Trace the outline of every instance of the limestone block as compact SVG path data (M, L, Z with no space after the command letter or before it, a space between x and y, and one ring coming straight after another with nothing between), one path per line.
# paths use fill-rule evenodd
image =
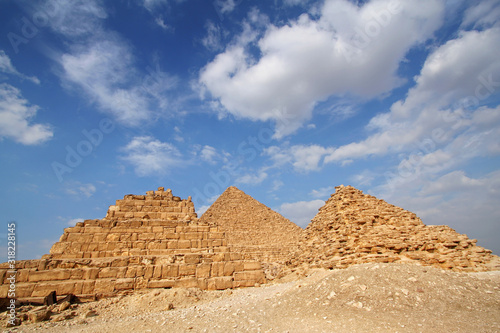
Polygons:
M134 289L135 278L121 278L119 279L117 279L114 286L114 289L118 291L121 290L127 290Z
M115 267L104 267L99 271L98 276L99 279L110 278L116 278L118 274L119 270L119 268Z
M161 280L152 280L148 281L147 286L147 288L171 288L175 286L175 281L173 280L163 279Z
M183 265L179 265L179 276L194 276L196 273L196 265L192 264L185 264Z
M95 281L82 281L82 287L81 294L90 294L94 293L95 283Z
M75 282L57 281L59 282L42 282L36 283L31 297L44 297L50 294L50 292L55 291L57 295L63 295L74 294L75 286Z
M211 264L209 263L201 263L203 264L198 264L196 267L196 277L199 278L209 278L210 276L211 268Z
M29 278L29 282L47 281L62 280L66 280L70 278L71 274L69 270L65 270L55 269L54 270L36 271L30 272Z
M215 277L208 279L207 284L207 288L210 290L220 290L229 289L233 288L233 278L229 276L225 277Z
M35 284L31 283L17 283L16 286L16 297L19 298L27 297L31 297L32 294L35 286ZM3 295L0 290L0 297L1 297L7 297L7 293L3 296Z
M117 279L99 279L95 281L94 292L97 293L110 293L114 292L114 288L116 280Z
M234 281L254 281L254 283L265 283L265 276L262 270L256 270L254 271L236 272L234 275Z
M187 249L191 248L191 241L187 240L179 240L178 243L178 248L181 249Z
M235 264L231 262L225 262L224 264L223 275L226 276L232 276L235 270Z
M82 243L91 242L93 237L93 234L75 233L69 233L68 236L67 241L70 242Z
M197 264L200 262L201 258L201 254L186 254L184 258L184 262L187 264Z
M224 275L224 262L213 262L211 265L211 276L214 277L219 277Z
M170 249L177 249L178 247L178 242L177 240L175 241L168 241L167 244L167 248Z
M186 277L175 281L174 287L181 288L196 288L198 285L198 279L195 277Z
M208 280L205 278L198 278L198 288L202 290L207 290L208 288Z
M179 265L175 264L170 264L172 265L166 265L162 267L162 273L161 277L164 279L165 278L178 277L179 275Z

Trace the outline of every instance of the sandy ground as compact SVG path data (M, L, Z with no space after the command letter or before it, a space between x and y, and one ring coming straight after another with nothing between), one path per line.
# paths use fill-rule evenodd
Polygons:
M14 332L46 331L51 332L274 332L500 332L500 271L481 273L456 273L435 268L409 264L363 264L340 270L314 270L302 277L294 273L283 278L278 282L253 288L221 291L202 291L195 289L169 289L153 290L84 304L74 305L63 312L75 318L58 322L47 321L3 330Z

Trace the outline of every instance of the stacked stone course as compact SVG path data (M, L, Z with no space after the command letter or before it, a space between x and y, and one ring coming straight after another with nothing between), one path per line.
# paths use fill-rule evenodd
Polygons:
M447 226L426 226L415 214L366 194L350 186L339 186L304 231L300 244L300 249L292 261L295 266L305 263L313 267L344 268L354 264L373 262L391 262L403 260L416 260L422 264L462 271L474 271L491 270L487 266L493 259L498 260L497 256L492 255L490 251L476 245L477 241L459 233Z
M229 187L200 218L201 222L214 226L218 226L226 235L228 245L249 259L270 263L284 263L290 259L290 254L296 249L301 234L303 230L295 224L235 187Z
M211 290L254 286L266 282L260 262L244 260L242 255L231 250L227 245L224 233L216 226L211 226L198 220L191 198L184 200L172 195L171 191L160 188L145 195L126 195L123 200L117 200L115 206L110 206L105 218L100 220L88 220L77 223L75 227L65 229L59 241L53 245L48 255L44 255L41 260L17 261L16 296L21 298L34 297L45 297L53 290L59 295L112 295L117 293L146 288L195 287ZM9 285L7 278L8 263L0 264L0 297L6 297Z

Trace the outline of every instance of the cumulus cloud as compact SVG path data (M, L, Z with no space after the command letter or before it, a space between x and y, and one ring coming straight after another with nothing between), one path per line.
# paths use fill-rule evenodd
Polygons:
M500 52L500 29L493 28L483 31L464 31L458 38L449 41L430 54L416 80L416 86L410 90L405 100L398 101L392 105L390 112L378 115L371 120L367 128L375 132L365 140L348 144L337 148L325 158L325 163L374 155L381 155L414 149L416 143L422 143L429 138L434 145L449 142L459 133L472 124L466 119L470 117L469 113L474 111L492 95L499 92L500 82L492 75L500 72L500 60L497 56Z
M0 85L0 138L8 138L25 145L36 145L45 142L53 137L53 131L49 125L32 123L32 119L36 116L36 114L39 109L38 105L30 105L29 101L25 100L20 91L16 88L8 84L4 83Z
M164 174L169 172L174 167L176 167L184 163L182 159L182 155L176 147L169 143L160 141L150 136L139 136L133 138L122 150L125 155L121 158L130 163L133 167L137 176L143 177L158 174Z
M321 200L313 200L311 201L302 201L291 203L283 203L277 211L284 216L301 227L304 228L309 224L311 220L318 212L319 208L325 204L325 201Z
M387 0L370 1L359 6L345 0L331 0L325 2L317 20L305 14L281 27L269 25L266 32L254 45L259 49L261 55L258 59L247 50L248 43L254 42L256 36L246 29L243 33L254 38L240 39L203 68L198 81L230 113L238 117L259 121L276 121L275 137L279 138L292 133L311 117L315 104L331 96L355 95L366 99L381 95L400 85L403 80L397 76L398 65L409 49L431 37L434 31L441 25L444 7L442 2L433 0L423 1L406 1L397 6Z

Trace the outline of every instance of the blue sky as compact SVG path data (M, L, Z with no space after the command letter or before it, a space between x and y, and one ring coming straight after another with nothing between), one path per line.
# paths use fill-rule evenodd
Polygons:
M12 1L0 0L0 117L1 219L5 229L0 235L5 240L8 222L17 221L18 259L39 258L75 221L105 217L107 207L128 193L140 194L164 185L182 198L192 195L199 215L230 185L234 185L304 228L337 185L348 184L416 213L427 224L447 224L500 255L500 138L500 4L496 1L383 0L365 1L329 0L322 1L294 0L253 1L245 0ZM6 258L4 240L1 258Z

